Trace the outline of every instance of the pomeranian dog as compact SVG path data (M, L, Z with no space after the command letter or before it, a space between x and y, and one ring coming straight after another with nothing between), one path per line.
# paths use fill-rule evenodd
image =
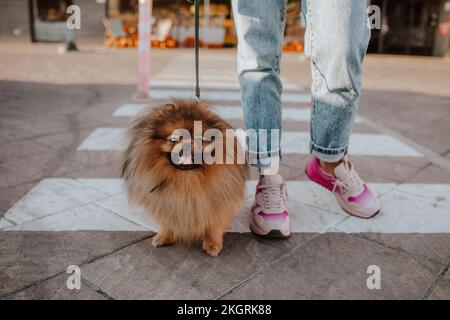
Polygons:
M140 205L148 211L160 226L160 231L153 239L153 246L160 246L172 244L176 242L191 244L198 240L202 240L202 249L211 256L218 256L223 248L223 235L229 226L234 215L243 203L245 183L248 172L245 162L239 163L237 154L241 148L234 134L230 139L227 129L234 130L230 125L208 109L207 105L201 102L175 100L170 103L157 107L138 118L130 130L130 143L125 152L122 170L122 175L127 186L130 203ZM204 154L207 150L211 156L226 156L230 158L208 163L195 161L196 152L187 152L188 148ZM217 129L222 135L222 141L214 141L216 148L211 151L212 139L205 139L204 134L209 129ZM201 121L201 131L196 130L194 121ZM227 148L231 138L232 148Z

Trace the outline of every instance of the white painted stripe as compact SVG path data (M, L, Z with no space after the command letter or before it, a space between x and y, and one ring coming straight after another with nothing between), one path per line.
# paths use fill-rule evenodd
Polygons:
M166 69L154 77L152 83L158 84L159 83L175 82L179 82L187 84L191 84L195 82L194 71L193 69L192 72L180 73L178 68L169 73ZM239 85L239 79L236 74L228 75L221 72L217 72L217 70L213 73L204 72L200 69L200 80L202 87L205 81L211 82L224 83L228 84ZM279 77L283 84L283 88L295 88L302 89L302 87L296 84L290 82L285 78Z
M339 208L332 194L323 188L309 181L288 181L287 185L290 195L288 206L292 232L333 232L337 230L345 232L404 233L450 233L450 185L438 184L408 184L374 183L369 185L378 193L382 208L382 212L373 219L367 220L350 217ZM158 230L158 227L149 214L138 208L128 207L127 197L120 179L80 179L48 178L40 182L5 214L5 218L15 225L6 224L1 226L4 230L46 230L53 231L76 230ZM250 208L256 181L249 181L246 190L246 203L238 212L229 231L240 232L249 232Z
M191 79L191 81L182 81L175 79L156 79L151 82L150 90L161 89L175 89L192 90L195 86L195 79ZM200 85L202 90L233 90L240 91L240 87L239 82L225 82L219 77L203 82L203 79L200 79ZM288 83L283 85L283 92L296 92L300 93L304 90L300 86Z
M128 103L121 105L113 114L113 116L120 117L134 117L140 113L143 110L149 106L148 104Z
M421 157L422 154L400 141L388 135L382 134L375 134L353 133L350 138L349 147L349 154L354 155L379 156L398 156ZM283 133L281 147L283 153L290 154L304 154L309 153L309 147L310 135L306 132L288 132Z
M186 99L195 99L194 90L181 90L155 89L150 91L151 98L156 99L165 100L173 98ZM201 94L202 99L206 100L219 101L230 101L241 102L241 96L240 92L220 91L203 91ZM281 99L282 102L291 103L308 103L311 101L311 97L309 94L305 94L291 93L287 92L282 94Z
M190 82L195 81L195 78L192 73L181 73L173 72L169 73L165 70L156 76L155 76L154 80L167 81L179 81L186 80ZM222 81L238 83L238 78L236 74L232 75L232 76L220 74L214 73L216 74L206 74L202 72L200 74L200 80L218 81Z
M96 128L79 146L77 150L107 151L114 151L121 150L125 149L126 143L126 129L122 128Z
M283 121L289 121L310 122L310 115L311 111L310 108L293 108L284 107L282 110L282 115ZM243 119L243 111L242 107L226 106L214 106L210 108L221 117L226 120L239 120ZM113 114L113 116L120 116L133 117L137 115L144 109L148 106L144 104L137 104L127 103L118 108ZM356 117L355 123L361 123L360 117Z
M349 153L353 155L386 156L398 156L421 157L422 155L414 149L400 141L388 135L382 134L374 134L352 133L350 140L350 144ZM126 145L126 129L122 128L97 128L84 140L78 148L79 150L103 151L108 150L124 150ZM284 154L309 154L309 132L284 131L282 135L282 140L281 147Z
M5 219L1 218L0 219L0 230L12 227L14 227L14 225Z

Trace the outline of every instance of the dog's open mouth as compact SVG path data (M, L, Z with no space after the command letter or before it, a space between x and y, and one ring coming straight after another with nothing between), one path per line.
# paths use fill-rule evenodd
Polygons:
M180 161L180 163L175 163L173 162L171 157L171 153L168 153L168 158L171 163L176 169L181 170L191 170L198 169L202 167L202 164L197 164L193 163L193 158L190 162L186 162Z
M202 165L200 164L178 164L180 165L173 164L174 167L179 170L192 170L197 169L202 167Z

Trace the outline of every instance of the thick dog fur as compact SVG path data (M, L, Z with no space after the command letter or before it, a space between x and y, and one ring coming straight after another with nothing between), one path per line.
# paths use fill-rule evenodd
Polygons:
M206 104L195 101L175 101L156 108L138 118L130 130L130 143L125 152L122 173L127 186L130 203L144 207L160 225L160 231L153 239L153 246L160 246L179 242L191 244L198 240L202 240L202 249L212 256L216 256L221 252L223 235L237 210L243 202L247 168L246 164L236 164L236 156L233 164L204 164L200 167L192 170L180 170L174 166L168 156L174 145L168 139L174 130L182 128L189 131L194 142L194 120L202 121L202 131L212 128L220 129L224 137L223 145L225 146L225 130L233 128L207 108ZM222 152L232 152L235 156L239 145L233 135L235 149ZM201 142L204 149L205 143Z

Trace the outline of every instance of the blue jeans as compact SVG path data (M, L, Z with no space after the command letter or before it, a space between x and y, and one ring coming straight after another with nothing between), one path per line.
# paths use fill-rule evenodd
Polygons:
M307 25L305 37L305 55L310 58L313 82L311 87L312 101L310 132L311 136L310 147L311 153L326 162L333 162L342 158L347 152L349 139L357 110L360 93L362 67L371 33L368 24L367 4L365 0L302 0L302 12ZM246 127L258 131L262 129L277 129L281 131L281 102L282 84L279 77L281 52L285 24L286 4L285 0L232 0L234 16L238 39L238 69ZM249 147L249 152L267 155L281 154L278 143L270 143L270 134L266 149Z

